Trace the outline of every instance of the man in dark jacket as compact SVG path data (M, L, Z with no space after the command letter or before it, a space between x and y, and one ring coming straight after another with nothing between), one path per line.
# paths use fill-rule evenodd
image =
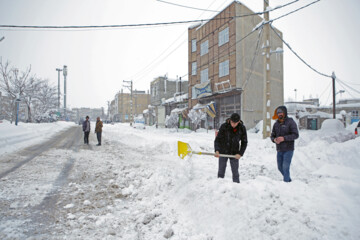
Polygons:
M82 128L83 126L84 136L84 142L85 144L89 144L89 140L90 126L89 116L86 116L86 120L83 123Z
M279 106L275 111L273 119L278 119L273 126L271 137L272 142L276 143L277 155L277 163L278 169L283 176L284 182L291 182L290 173L290 166L294 151L294 140L298 138L299 136L298 130L297 126L295 122L292 118L288 118L287 114L287 110L285 106Z
M239 166L239 160L243 155L246 149L247 145L247 134L246 129L241 120L239 114L233 113L230 118L226 120L226 122L222 124L219 130L214 142L215 148L215 156L220 158L219 159L218 178L224 178L225 174L228 157L220 157L219 154L224 154L235 155L235 158L230 158L230 162L232 173L233 182L240 183L238 170Z

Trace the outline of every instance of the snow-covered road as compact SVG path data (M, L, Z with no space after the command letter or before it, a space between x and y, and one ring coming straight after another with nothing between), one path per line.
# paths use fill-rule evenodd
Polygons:
M104 125L103 146L96 147L95 136L91 135L90 146L83 146L80 138L80 147L67 149L55 147L37 157L0 179L0 203L1 207L0 228L0 239L166 239L265 239L360 239L360 231L358 227L360 221L360 187L359 138L340 143L327 141L317 135L312 131L300 131L300 138L297 142L291 170L293 182L289 184L282 182L276 165L274 144L255 133L248 133L249 144L245 154L240 163L240 184L232 183L230 169L227 170L225 179L217 179L217 159L213 157L195 155L190 158L180 159L177 155L177 140L189 143L194 150L213 152L214 132L201 130L194 132L183 130L148 128L144 130L134 129L127 124ZM57 196L54 205L48 207L46 222L38 220L42 204L46 197ZM64 168L69 164L73 165L65 183L56 187L56 181ZM38 231L34 231L34 220L42 224Z

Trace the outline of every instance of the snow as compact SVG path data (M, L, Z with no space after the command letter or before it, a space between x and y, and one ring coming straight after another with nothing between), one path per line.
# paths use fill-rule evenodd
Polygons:
M27 147L31 145L40 143L48 139L53 136L60 131L72 126L74 126L74 122L64 122L60 121L55 123L40 123L42 124L34 123L27 123L19 122L17 126L14 123L10 124L10 122L4 119L0 124L0 154L9 153L18 150L19 148L23 148Z
M74 160L73 172L69 178L70 182L62 191L63 196L57 203L59 213L56 226L49 226L50 231L44 239L185 239L201 240L264 239L360 239L360 186L359 137L342 142L318 137L325 131L341 132L346 131L332 121L324 125L321 131L301 130L292 162L291 169L292 183L283 182L276 165L276 146L268 139L263 140L262 135L251 128L248 132L249 146L240 162L240 184L233 183L229 163L224 179L217 179L217 159L211 156L195 155L181 159L177 156L177 141L187 142L193 150L213 152L214 131L196 131L165 129L148 127L144 130L133 129L127 124L103 125L103 146L91 150L81 149L77 151L58 149L48 153L47 161L54 155L57 163L66 161L66 157L71 156ZM15 172L0 181L0 201L13 201L23 190L29 189L21 194L31 194L30 189L39 188L36 201L40 202L46 195L50 188L39 185L29 185L28 174L21 175ZM16 230L22 223L0 221L0 230L12 239L25 238ZM34 132L40 132L44 135L52 134L53 128L45 124L35 125L23 126L31 136ZM33 163L32 171L48 172L55 166ZM16 178L27 183L26 187L14 188L9 178ZM22 143L30 144L28 138L22 133ZM13 204L14 209L24 207L23 205ZM59 124L63 127L62 123L51 123L54 128ZM45 160L41 158L34 161L41 162ZM5 148L11 144L4 142ZM12 135L10 130L6 133Z
M345 130L344 124L337 119L326 119L322 124L321 128L318 132L321 138L324 140L328 141L329 143L336 142L342 142L350 140L355 138L354 131L350 131L346 129Z

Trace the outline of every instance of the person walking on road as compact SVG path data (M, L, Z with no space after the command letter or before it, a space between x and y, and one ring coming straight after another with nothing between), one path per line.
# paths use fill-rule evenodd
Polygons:
M230 166L231 166L233 182L240 183L238 167L239 169L239 159L243 156L247 146L247 134L246 129L243 123L240 119L239 114L233 113L230 118L226 120L226 122L222 124L219 130L214 142L215 148L215 157L218 157L219 159L218 178L224 178L227 164L227 160L230 159ZM219 157L219 154L226 154L235 155L235 158Z
M89 116L86 116L86 120L84 121L82 125L84 133L84 144L89 144L89 135L91 127L90 126Z
M97 133L97 138L98 142L97 146L101 146L101 138L103 123L100 119L100 117L97 117L96 125L95 130L96 135Z
M287 116L287 108L284 106L279 106L275 111L273 118L274 120L277 119L273 126L271 137L272 142L276 143L277 155L277 163L278 169L282 175L284 182L291 182L290 171L290 166L292 159L295 147L295 141L299 136L297 125L293 119Z

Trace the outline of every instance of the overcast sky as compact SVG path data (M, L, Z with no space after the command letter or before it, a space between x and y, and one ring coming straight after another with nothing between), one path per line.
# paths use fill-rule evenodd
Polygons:
M0 37L6 37L0 44L0 56L3 62L7 61L23 71L31 65L32 73L41 78L47 78L57 87L57 69L64 65L68 65L67 90L67 105L71 107L107 107L107 101L113 99L116 92L123 88L123 80L134 80L134 90L148 90L151 81L158 76L167 74L170 79L186 75L188 71L187 29L193 23L164 26L136 28L132 27L107 30L19 30L0 28ZM0 0L0 25L53 25L57 26L92 25L115 25L183 21L212 18L215 14L231 3L231 0L167 0L170 2L196 8L214 10L204 11L181 7L154 0L64 0L60 1L50 0ZM323 0L273 23L283 33L283 37L304 60L320 72L331 75L333 70L339 79L349 84L355 91L350 88L339 97L344 98L360 97L360 79L358 75L360 64L360 53L359 49L360 37L360 22L357 17L360 11L360 0ZM284 46L284 99L295 98L295 88L298 101L309 97L320 97L321 104L331 104L331 79L316 74L299 60ZM301 0L297 3L270 13L270 18L276 17L314 1L308 0ZM242 2L255 12L263 10L263 0L243 0ZM270 0L271 7L285 4L293 0ZM63 78L61 78L61 87L63 92ZM338 86L337 91L345 88Z

